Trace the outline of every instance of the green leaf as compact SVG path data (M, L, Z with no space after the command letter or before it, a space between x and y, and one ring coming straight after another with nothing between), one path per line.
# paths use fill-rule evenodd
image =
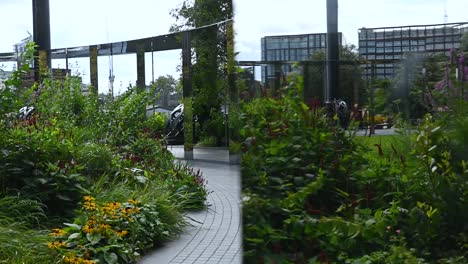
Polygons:
M95 244L99 243L99 242L102 238L101 234L97 233L88 233L86 236L87 239L90 243Z
M43 178L37 178L36 181L37 181L41 184L45 184L49 181L47 179Z
M147 182L147 178L143 176L135 176L135 178L139 183L144 184Z
M57 198L64 201L72 201L72 199L65 195L59 194L57 194Z
M437 131L442 127L439 126L431 130L431 133L435 133Z
M366 221L365 224L367 226L369 226L377 222L376 221L375 219L370 219Z
M359 229L357 232L356 230L356 233L351 236L350 239L353 239L357 237L360 233Z
M77 230L81 230L81 226L76 224L66 223L63 224Z
M106 252L105 251L104 256L105 261L109 264L113 264L117 263L118 259L118 256L114 253L110 253Z
M266 242L262 239L252 238L246 238L247 241L257 244L262 244Z
M79 237L80 235L80 233L75 233L71 234L68 238L68 240L72 240Z

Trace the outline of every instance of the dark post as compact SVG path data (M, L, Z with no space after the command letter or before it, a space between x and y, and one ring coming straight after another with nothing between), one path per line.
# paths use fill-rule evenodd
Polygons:
M65 49L66 68L67 76L68 74L69 68L68 53L68 48Z
M376 74L376 66L375 62L372 62L371 67L371 77L369 89L370 105L369 113L370 123L370 129L369 136L375 134L375 124L374 97L374 89Z
M327 88L324 95L324 101L336 99L338 86L338 65L339 53L338 30L338 0L327 0Z
M234 34L233 23L231 20L227 25L227 61L228 59L227 67L228 75L229 97L229 111L228 115L229 135L229 158L230 164L235 165L240 164L240 150L239 119L239 95L238 88L236 82L236 73L234 55Z
M276 62L274 63L275 79L274 88L275 90L279 90L281 87L281 64L280 62Z
M410 69L408 64L405 64L404 69L403 91L404 93L402 99L403 97L404 116L407 122L411 122L410 117L410 107L409 103L410 103L409 99L410 93L410 89L409 84L410 86L410 82L409 77L410 79L409 73ZM448 77L446 80L448 81Z
M312 106L313 100L313 92L312 88L310 84L309 74L310 70L310 63L307 61L306 60L303 64L303 94L304 102L310 107Z
M182 41L182 51L183 89L184 116L184 159L189 160L193 160L193 119L192 96L192 76L191 53L191 31L183 32Z
M137 63L137 84L136 82L138 92L143 92L145 89L145 82L146 84L145 77L145 53L143 48L139 47L138 46L136 55Z
M98 55L97 46L95 45L89 47L90 55L90 77L92 89L92 92L96 94L97 96L98 92L98 58L97 60Z
M45 61L47 63L43 63L49 68L51 67L51 62L50 51L51 47L50 26L49 0L32 0L33 8L33 39L35 44L39 46L37 51L36 56L39 56L39 51L46 51L40 55ZM40 81L41 77L39 71L39 61L35 59L34 66L34 73L35 81Z

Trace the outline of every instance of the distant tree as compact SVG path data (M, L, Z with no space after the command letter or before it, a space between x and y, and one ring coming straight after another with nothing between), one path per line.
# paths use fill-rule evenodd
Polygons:
M424 56L410 53L406 55L406 58L401 62L396 74L392 81L392 88L390 96L390 101L398 101L402 103L402 108L400 108L408 118L413 119L421 118L427 113L433 111L434 103L437 104L439 92L435 87L443 81L445 77L445 65L448 61L447 56L442 53L430 54Z
M177 89L178 81L171 75L168 75L164 76L159 76L154 82L155 99L157 97L161 103L161 105L168 106L169 102L169 96L177 91Z
M194 95L193 107L202 128L209 119L213 112L219 111L225 95L224 90L226 75L227 52L226 33L226 24L220 24L219 26L209 28L196 32L193 36L192 46L195 50L192 56L193 66L193 76L192 83ZM183 30L202 27L230 19L233 17L233 11L232 0L185 0L179 7L172 10L171 15L176 19L176 23L172 25L170 31L175 32Z
M341 99L345 101L349 104L357 104L362 105L366 101L365 97L366 93L365 89L365 83L362 77L362 70L359 64L359 57L354 45L341 46L339 72L339 79L337 95L337 99ZM310 74L308 81L310 85L320 92L324 89L326 53L322 50L312 54L310 60L317 62L324 62L322 63L315 63L310 66L309 74Z
M376 114L388 114L392 112L392 109L393 103L391 99L392 89L392 84L391 80L387 79L379 79L375 81L374 86L374 109Z
M461 43L461 50L464 52L468 52L468 33L466 33L462 36Z

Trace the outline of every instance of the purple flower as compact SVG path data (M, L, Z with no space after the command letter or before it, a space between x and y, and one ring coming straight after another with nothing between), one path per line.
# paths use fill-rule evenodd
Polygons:
M452 65L454 64L455 56L455 50L454 48L450 48L449 53L450 51L450 64Z
M434 85L434 88L437 90L442 90L445 84L445 82L446 81L442 80L438 82Z

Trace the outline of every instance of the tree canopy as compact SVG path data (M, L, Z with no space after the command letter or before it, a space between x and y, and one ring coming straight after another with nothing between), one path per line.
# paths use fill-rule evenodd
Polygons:
M220 111L220 107L225 97L225 88L227 76L226 70L227 64L227 43L226 39L227 27L226 23L221 23L215 27L208 27L194 32L192 42L193 51L192 56L192 61L193 65L192 70L192 84L194 97L193 102L194 112L198 117L201 127L204 128L205 124L210 118L213 112ZM232 0L185 0L181 5L171 11L171 15L176 19L176 23L171 26L171 32L175 32L188 29L198 28L229 20L233 18L233 13Z

